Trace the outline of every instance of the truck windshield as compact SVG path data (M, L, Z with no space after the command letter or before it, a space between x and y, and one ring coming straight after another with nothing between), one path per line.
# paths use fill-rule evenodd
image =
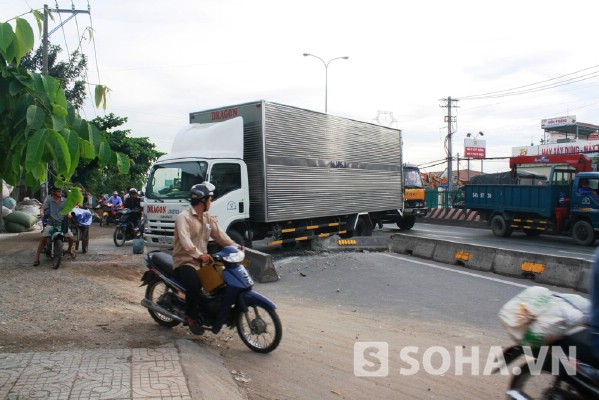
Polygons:
M403 174L404 172L404 184L406 188L423 188L423 183L421 177L420 172L418 168L408 167L409 168L404 167Z
M151 199L187 199L189 196L189 190L193 185L204 182L208 165L206 162L190 161L188 162L183 162L159 164L153 166L150 172L146 188L145 197Z

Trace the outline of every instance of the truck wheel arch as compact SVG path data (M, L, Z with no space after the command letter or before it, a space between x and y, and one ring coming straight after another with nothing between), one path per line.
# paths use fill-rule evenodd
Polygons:
M247 227L244 223L239 223L237 224L233 224L228 227L226 231L227 235L234 241L239 244L252 249L252 240L248 238L250 232Z
M369 218L368 217L364 215L365 216L360 216L357 221L354 231L354 236L372 236L373 227L371 222Z

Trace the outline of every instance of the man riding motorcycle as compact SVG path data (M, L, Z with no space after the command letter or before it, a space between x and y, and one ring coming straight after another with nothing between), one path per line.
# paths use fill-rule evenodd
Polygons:
M141 234L143 234L143 227L141 224L141 215L142 211L141 200L138 196L138 192L134 187L129 190L129 197L126 198L124 204L124 208L130 209L131 211L129 215L130 220Z
M186 289L186 310L187 322L192 332L199 335L204 332L199 321L199 310L198 303L201 299L201 283L196 271L204 264L213 262L212 257L208 254L207 245L210 237L222 246L237 245L220 227L214 218L208 214L215 186L208 182L191 186L190 193L190 199L191 207L180 213L175 220L173 258L173 264L175 268L175 276Z

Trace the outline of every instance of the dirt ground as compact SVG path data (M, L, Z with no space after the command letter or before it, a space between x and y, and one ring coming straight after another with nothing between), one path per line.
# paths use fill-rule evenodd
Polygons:
M159 327L140 304L145 288L138 285L144 270L143 255L133 255L131 241L121 248L115 248L111 238L114 227L100 227L93 225L91 231L90 249L86 255L78 252L76 260L66 259L58 270L53 270L43 256L41 266L33 267L34 250L40 237L38 231L0 239L0 353L71 350L77 349L157 347L184 338L218 350L243 392L251 399L355 399L412 398L427 399L502 398L508 379L504 376L479 376L471 373L461 377L452 370L439 376L423 373L407 376L400 374L399 349L406 345L425 347L436 345L451 348L457 343L480 344L483 348L497 342L497 338L469 327L404 320L400 321L372 313L366 314L332 306L318 304L278 292L276 300L284 328L283 340L279 348L266 356L248 350L233 331L226 330L218 335L208 333L198 338L181 326L170 329ZM390 345L389 376L376 378L355 377L354 372L354 343L358 340L368 341L383 338ZM258 285L257 290L267 295L282 282ZM481 353L482 371L486 355Z

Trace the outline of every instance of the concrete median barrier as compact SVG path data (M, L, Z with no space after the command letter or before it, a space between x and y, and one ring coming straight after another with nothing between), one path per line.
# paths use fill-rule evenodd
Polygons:
M328 237L315 239L310 242L310 249L316 251L359 251L363 250L378 251L388 251L389 236L358 236L346 239L341 238L337 235Z
M458 243L439 239L417 237L406 234L392 234L389 243L389 250L401 254L407 254L448 264L460 265L470 269L491 272L506 276L531 279L539 283L574 289L583 292L588 292L588 283L592 262L584 260L546 255Z
M419 237L399 234L393 234L390 238L388 246L389 250L401 254L409 254L421 258L432 259L437 243L437 241Z
M278 281L279 277L270 254L264 253L253 249L245 248L246 259L250 262L247 268L253 279L261 283Z

